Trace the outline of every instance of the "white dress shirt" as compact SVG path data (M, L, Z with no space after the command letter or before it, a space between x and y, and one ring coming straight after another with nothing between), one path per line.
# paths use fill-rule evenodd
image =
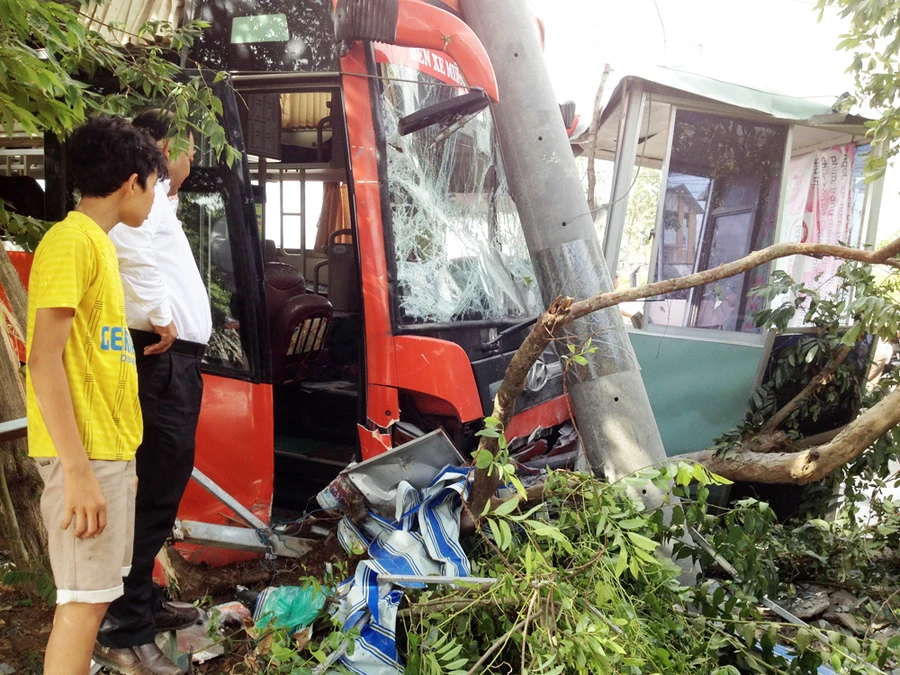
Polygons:
M126 319L130 328L152 332L154 326L166 326L174 320L179 339L206 344L211 336L212 322L208 295L183 228L176 215L175 207L177 203L169 200L169 180L157 182L151 213L141 227L135 229L119 223L108 233L116 247L125 296Z

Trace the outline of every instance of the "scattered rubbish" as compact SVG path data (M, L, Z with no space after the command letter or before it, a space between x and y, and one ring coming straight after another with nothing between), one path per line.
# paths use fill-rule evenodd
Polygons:
M365 508L365 499L349 478L346 470L340 473L331 481L327 487L318 493L316 500L323 509L342 511L349 513L355 513Z
M398 476L403 476L404 482L418 490L425 489L444 467L464 464L463 458L442 430L438 429L408 442L386 453L347 468L324 490L316 498L323 509L335 509L350 513L358 508L358 496L361 495L368 507L384 516L392 515L398 484Z
M191 659L190 652L179 651L177 635L175 632L169 631L156 634L156 644L168 658L180 668L185 671L189 670Z
M16 672L15 668L14 668L6 663L0 663L0 675L11 675Z
M235 598L239 601L246 607L251 614L255 608L260 592L251 590L244 586L238 585L236 588Z
M245 619L250 620L252 616L252 611L239 599L231 602L223 603L212 608L210 612L211 616L218 616L219 628L230 625L241 626Z
M459 542L459 525L462 500L469 489L468 469L450 466L433 471L430 479L423 479L427 464L420 464L412 475L393 463L394 484L389 490L387 475L375 470L369 475L376 477L368 487L380 489L382 497L393 493L393 517L385 517L372 512L358 527L347 518L342 521L337 537L349 554L367 548L370 558L358 564L355 576L336 588L337 606L333 613L346 631L357 626L360 634L350 655L343 645L334 660L340 660L354 672L366 675L395 675L403 672L396 646L395 627L397 611L403 592L400 587L423 587L424 577L461 582L469 575L469 562ZM399 474L412 479L395 482ZM472 583L485 583L486 579L472 579ZM442 432L439 438L449 444ZM388 505L382 502L382 513ZM409 443L404 448L426 438Z
M187 671L191 663L202 664L210 660L225 655L224 646L220 643L221 637L217 629L222 625L222 618L229 612L240 612L234 605L242 606L240 603L234 602L215 607L209 612L200 609L200 617L194 625L176 632L171 631L158 634L156 641L161 650L180 667ZM215 619L216 623L214 627L209 626ZM245 615L249 616L249 611L244 608ZM185 603L172 602L176 605Z
M277 629L286 629L292 634L300 632L312 623L325 603L326 597L324 593L310 585L306 586L284 586L267 588L260 593L252 617L257 626L262 628L270 625Z

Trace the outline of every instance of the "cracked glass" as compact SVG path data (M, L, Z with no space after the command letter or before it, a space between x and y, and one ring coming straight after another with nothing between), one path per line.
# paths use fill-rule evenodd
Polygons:
M382 84L382 103L387 155L387 172L392 218L390 236L396 268L395 292L398 300L400 321L405 324L470 320L519 319L542 312L541 299L515 205L509 191L489 108L475 114L460 128L434 125L402 137L398 130L400 118L465 92L459 71L443 57L424 50L402 50L415 55L402 64L387 62L379 55ZM431 75L416 67L423 62L435 66Z

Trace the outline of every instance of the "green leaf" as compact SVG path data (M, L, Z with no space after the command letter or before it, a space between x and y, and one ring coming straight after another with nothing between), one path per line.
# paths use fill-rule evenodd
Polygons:
M627 552L622 548L619 553L615 568L615 573L616 577L621 577L627 567L628 563L628 557Z
M502 548L505 550L512 548L513 538L511 530L509 523L505 520L499 520L498 522L501 532L505 546Z
M493 519L486 519L495 543L500 550L505 550L506 548L498 522Z
M812 631L804 627L798 630L794 643L797 650L800 652L806 651L814 639L814 635Z
M521 481L517 475L513 474L506 477L510 483L512 483L518 494L522 499L527 499L527 493Z
M506 516L514 512L518 508L520 501L517 496L506 500L493 510L493 515L498 516Z
M858 324L849 329L842 337L840 341L841 344L847 346L851 346L855 345L862 331L862 325Z
M484 418L485 427L486 426L490 428L501 427L503 426L502 422L498 418L491 416Z
M539 521L531 520L527 520L522 523L529 527L537 536L549 538L559 543L567 553L572 553L573 549L572 545L568 538L558 529Z
M632 518L618 521L617 522L618 527L627 530L642 528L647 527L649 523L646 518Z
M654 551L658 547L657 543L645 536L635 532L627 532L627 537L637 546L648 551Z
M484 470L491 466L494 460L494 455L488 450L482 448L475 453L475 465L477 469Z

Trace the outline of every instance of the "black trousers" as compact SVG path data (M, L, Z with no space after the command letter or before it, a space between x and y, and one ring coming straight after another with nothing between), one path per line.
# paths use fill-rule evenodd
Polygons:
M145 357L142 352L146 342L133 332L137 363L139 390L144 426L143 440L137 452L136 467L138 482L135 510L134 545L131 572L124 580L124 595L111 603L100 628L97 640L107 648L123 648L152 643L155 639L155 614L160 609L159 588L151 581L155 558L171 532L179 504L191 475L194 459L196 431L203 389L199 356L170 350L160 355Z

